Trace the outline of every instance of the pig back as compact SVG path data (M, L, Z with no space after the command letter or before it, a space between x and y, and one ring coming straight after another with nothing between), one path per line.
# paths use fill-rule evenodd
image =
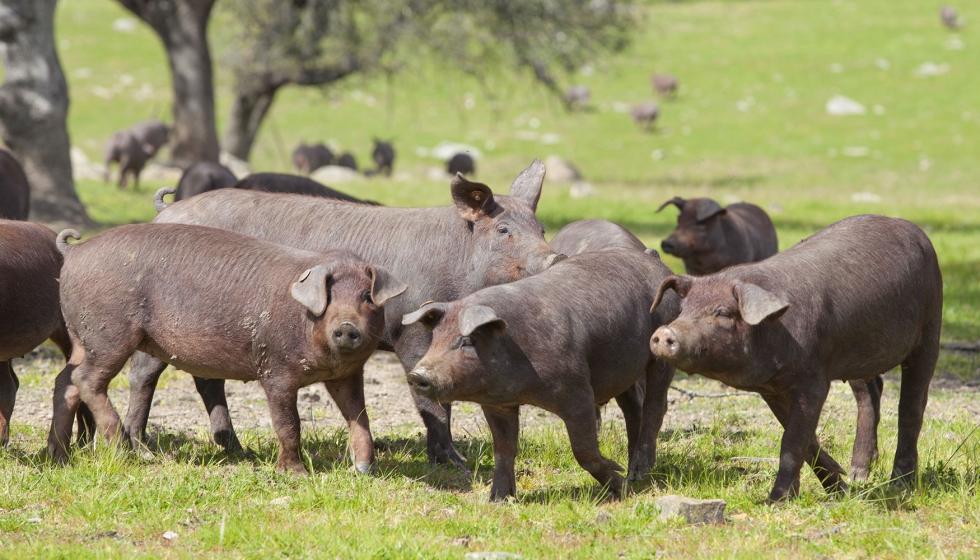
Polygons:
M572 255L586 252L599 251L616 248L633 249L642 251L646 249L645 245L629 231L625 228L615 223L603 220L580 220L567 225L556 233L550 244L556 252L567 255Z
M0 360L5 360L25 354L43 342L55 331L61 320L58 292L59 288L58 280L62 257L56 248L54 232L39 224L0 219Z
M740 233L734 237L739 238L744 248L732 247L732 252L745 251L745 255L737 262L757 262L778 253L778 242L775 228L768 214L761 208L753 204L745 203L735 203L726 207L728 220L732 223L732 227Z

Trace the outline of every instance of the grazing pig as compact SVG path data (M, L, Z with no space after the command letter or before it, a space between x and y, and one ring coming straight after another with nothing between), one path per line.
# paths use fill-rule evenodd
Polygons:
M175 222L220 227L286 245L310 250L347 249L385 268L412 286L405 295L385 307L386 325L380 348L395 352L406 372L411 370L429 346L432 334L420 325L403 327L399 319L428 301L451 301L487 286L510 282L541 272L561 257L545 243L542 225L534 216L546 170L540 160L536 160L515 179L508 196L495 195L487 185L469 181L458 174L450 185L454 206L421 208L391 208L296 196L282 196L231 189L214 191L173 204L158 215L155 222ZM412 394L427 429L427 452L430 462L452 462L462 466L465 461L452 444L449 406ZM137 439L145 426L155 383L166 364L145 356L138 357L130 375L131 405L127 423L131 436ZM216 436L231 427L222 389L202 392Z
M134 190L138 190L139 182L139 176L150 156L144 149L139 142L129 130L122 130L114 133L106 144L104 152L104 162L105 166L104 181L108 183L111 164L117 161L119 165L119 174L118 185L120 189L126 188L128 181L127 176L132 174L134 181Z
M663 252L682 258L688 274L699 276L716 272L732 265L759 261L775 254L778 250L776 231L768 215L758 206L746 203L736 203L724 208L712 199L703 198L686 200L675 197L660 206L657 213L672 203L680 209L677 228L672 234L661 242Z
M630 109L630 117L647 132L652 130L654 122L659 114L659 107L657 103L652 101L649 101L634 105Z
M676 76L668 74L655 74L651 77L651 81L654 91L661 96L671 98L676 97L678 86L678 81Z
M39 224L0 219L0 292L3 296L0 300L0 445L5 446L9 440L9 424L19 383L10 360L23 356L51 337L66 358L71 355L72 347L62 319L58 290L58 279L62 261L61 255L56 249L54 232ZM87 410L79 410L79 441L83 441L94 425ZM70 383L67 377L59 377L57 383ZM71 420L69 416L67 426L70 437Z
M345 152L337 159L337 165L341 167L345 167L357 171L358 169L355 157L349 152Z
M456 153L447 163L447 170L450 175L462 174L464 175L471 176L475 175L475 163L473 159L469 154L463 153Z
M898 440L892 477L898 485L909 482L917 470L917 445L930 382L937 362L942 315L942 278L935 251L923 230L904 220L866 214L845 219L818 232L792 248L758 263L736 266L708 276L671 276L662 282L654 308L666 292L675 291L681 298L681 315L669 325L658 329L651 339L652 351L683 371L716 379L736 388L759 392L784 428L778 474L768 500L776 502L798 494L801 466L808 462L828 492L845 491L844 470L820 446L815 434L820 414L832 380L870 380L901 364L902 378L898 420Z
M21 165L10 152L4 149L0 149L0 218L15 220L26 220L29 212L30 188L27 178Z
M940 13L941 21L948 29L955 30L959 28L960 24L957 12L953 7L947 5L941 6Z
M187 168L182 175L177 187L174 200L179 201L206 192L235 185L238 181L234 174L227 168L215 162L202 161L194 164Z
M320 168L334 163L334 155L332 151L323 144L307 145L302 143L293 151L292 160L294 166L298 172L307 175Z
M171 128L156 119L150 119L150 120L138 122L132 125L128 129L147 155L151 157L155 155L163 145L167 144Z
M67 246L66 237L80 237L71 229L58 234L58 248L66 255L61 275L61 302L74 351L65 371L69 373L82 401L94 412L99 433L109 441L125 441L124 431L107 394L108 384L137 349L200 377L259 382L267 395L273 427L279 441L278 469L306 475L300 456L300 420L296 405L299 388L323 381L349 425L354 463L358 472L368 472L373 464L373 448L363 396L363 365L376 348L384 328L383 303L405 291L408 287L381 267L372 266L348 251L313 252L290 248L224 230L177 224L131 224L108 230L76 246ZM55 409L71 409L75 404L56 395ZM55 433L57 445L65 441L63 433Z
M527 403L555 413L565 422L575 459L617 498L622 494L621 466L601 455L598 444L595 406L627 391L641 378L646 380L647 392L641 409L626 415L629 453L629 477L643 478L656 462L656 441L666 409L668 388L675 369L649 352L649 335L677 315L676 305L665 304L652 316L645 304L654 301L661 280L672 274L658 258L635 250L612 249L608 251L574 255L538 275L503 286L488 287L451 303L430 303L403 318L405 326L420 323L433 332L429 350L407 376L413 390L440 402L464 400L481 404L493 438L495 469L489 498L495 502L516 494L514 462L518 450L519 406Z
M566 108L571 111L584 108L588 105L590 98L590 90L586 85L571 85L565 92L565 98Z
M395 157L395 152L391 143L382 141L376 138L374 140L374 147L372 157L377 167L376 173L382 173L386 176L391 176L393 168L393 164Z

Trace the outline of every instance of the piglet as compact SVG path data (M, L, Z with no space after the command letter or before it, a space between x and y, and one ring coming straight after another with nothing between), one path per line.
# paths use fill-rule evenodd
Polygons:
M77 407L78 397L94 411L98 432L108 440L124 441L124 431L106 388L133 352L140 350L198 377L258 381L268 397L271 419L280 444L278 469L306 475L300 456L300 421L296 405L298 388L323 381L350 426L355 468L367 473L373 464L373 447L363 396L363 366L378 344L385 324L381 305L409 288L382 268L372 266L348 251L315 252L298 250L229 231L179 224L133 224L110 229L76 246L67 245L66 238L79 236L69 229L58 235L58 247L66 256L61 275L61 302L74 350L67 367L78 394L62 391L55 394L55 425L48 445L64 448L63 415Z
M489 498L495 502L516 494L515 462L519 427L519 407L527 403L554 413L564 421L576 460L617 498L622 494L621 466L601 454L598 447L595 405L609 400L631 388L641 376L646 378L647 392L636 425L627 425L630 477L640 478L646 475L656 460L656 440L667 407L667 391L675 369L651 355L647 341L655 328L668 322L678 311L668 302L651 316L644 302L653 302L661 280L671 274L657 257L635 250L617 249L571 256L537 275L509 284L486 288L451 303L430 303L402 318L405 325L420 323L432 331L432 342L425 355L407 375L410 386L420 394L440 402L466 400L481 404L493 437L495 469Z
M681 314L673 323L657 329L650 342L653 352L683 371L716 379L736 388L760 393L784 428L778 474L768 500L776 502L798 494L801 466L808 462L828 492L845 491L844 470L818 443L815 429L832 380L870 380L901 364L902 379L898 418L898 440L892 476L896 483L905 484L914 477L918 463L917 445L929 388L938 356L942 314L942 278L935 251L925 232L909 221L873 215L849 217L822 230L788 250L759 263L732 267L704 277L672 276L662 281L654 309L671 290L681 297Z

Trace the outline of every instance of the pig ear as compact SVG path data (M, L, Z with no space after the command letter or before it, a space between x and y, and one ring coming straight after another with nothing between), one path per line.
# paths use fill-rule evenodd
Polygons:
M516 198L521 199L531 207L532 211L536 211L536 207L540 197L542 187L546 172L545 166L540 159L535 158L531 164L519 174L512 184L510 191L510 196Z
M386 301L403 293L409 288L409 285L404 283L382 267L375 266L369 267L372 277L372 284L371 297L373 302L379 306L383 305Z
M445 303L428 303L418 310L414 312L403 316L402 321L402 325L410 325L419 322L431 330L435 328L445 314L447 308Z
M751 325L756 325L769 318L775 319L781 316L788 308L790 304L774 294L754 284L740 284L735 287L735 291L739 304L740 313L744 321Z
M725 208L721 207L717 202L711 199L702 199L697 206L696 217L696 222L702 222L718 214L725 212Z
M458 173L451 183L451 194L458 212L463 219L470 221L474 221L480 217L490 214L495 207L492 191L487 185L467 180L462 174Z
M485 326L493 327L492 334L499 336L505 334L507 326L506 322L498 317L496 313L492 308L481 305L475 305L464 308L460 313L460 331L463 336L468 336L474 332L478 328Z
M671 204L674 204L678 209L683 210L683 207L686 202L685 200L679 197L674 197L663 204L655 211L658 213Z
M650 309L651 313L660 305L666 292L671 289L675 291L681 299L686 297L693 283L693 277L686 275L671 275L664 279L660 285L654 302Z
M326 310L328 299L326 284L327 278L332 275L332 267L325 265L318 265L303 273L297 282L293 283L291 289L291 294L294 299L302 304L316 316L321 316Z

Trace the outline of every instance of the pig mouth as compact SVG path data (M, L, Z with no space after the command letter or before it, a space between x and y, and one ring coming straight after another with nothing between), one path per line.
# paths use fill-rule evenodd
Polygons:
M450 402L454 400L444 393L446 393L432 378L432 369L424 367L418 367L406 374L407 381L411 389L417 394L438 402Z

